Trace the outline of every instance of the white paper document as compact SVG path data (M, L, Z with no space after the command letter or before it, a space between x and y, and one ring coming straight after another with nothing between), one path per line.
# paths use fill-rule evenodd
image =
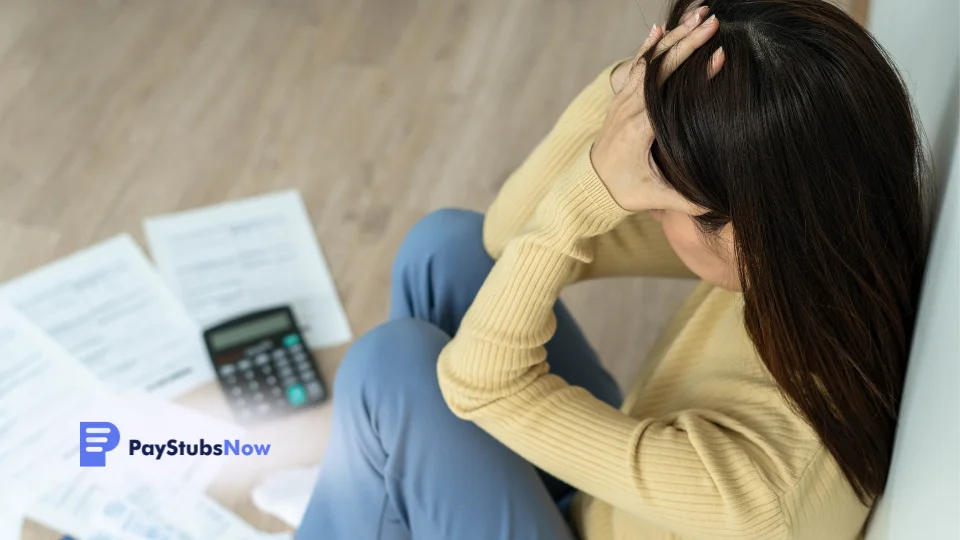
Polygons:
M313 347L325 347L344 343L352 339L350 327L302 200L296 190L277 193L151 219L145 221L145 229L151 252L159 270L190 313L206 327L255 310L290 304L308 343Z
M220 420L176 404L145 396L124 396L123 401L115 401L98 409L92 417L83 420L109 421L119 431L116 449L105 453L105 467L81 468L76 455L73 469L27 509L27 515L48 527L83 538L90 534L102 500L131 485L131 479L157 489L176 489L184 492L205 490L226 464L239 459L252 459L243 456L205 455L191 455L170 450L170 439L190 445L204 443L210 445L221 444L226 440L246 440L245 430L238 425ZM154 449L146 456L142 449L130 455L131 443L135 439L142 446L164 444L162 453ZM75 438L80 433L75 426L70 432Z
M252 540L269 537L279 538L287 535L273 535L264 533L254 528L212 499L201 493L168 493L165 498L154 500L152 507L148 504L144 505L156 516L199 540ZM142 493L141 499L145 498Z
M9 539L16 539L21 538L23 523L22 516L15 512L0 508L0 538Z
M68 529L70 534L90 540L292 540L292 533L265 533L256 529L203 493L184 486L158 485L129 475L124 482L115 484L111 488L88 492L83 502L86 520L81 528Z
M20 277L0 288L0 299L8 302L44 331L110 389L118 392L137 391L150 392L165 398L173 397L212 379L213 372L203 346L200 328L171 293L130 236L120 235Z
M251 497L256 507L263 512L277 517L292 527L298 528L309 504L319 471L319 466L315 467L288 469L271 474L253 490Z
M172 489L162 489L143 483L116 492L100 500L92 530L86 537L93 540L292 540L292 533L270 534L257 530L212 499L202 493Z
M6 304L0 302L0 506L8 515L3 518L7 523L19 517L30 502L49 488L78 469L79 424L91 408L100 405L104 390L93 377L37 328Z

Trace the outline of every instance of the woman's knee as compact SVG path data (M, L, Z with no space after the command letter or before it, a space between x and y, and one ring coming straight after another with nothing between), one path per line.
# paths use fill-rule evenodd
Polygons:
M432 212L424 217L413 226L407 234L394 261L394 274L412 268L422 267L425 261L437 261L455 263L461 260L471 260L479 256L487 257L482 243L483 215L472 211L457 209L441 209Z
M436 367L437 357L451 338L434 325L415 319L399 319L387 322L371 330L356 340L348 350L339 368L334 381L334 399L338 402L357 399L366 402L369 397L383 397L392 393L405 393L412 390L421 390L426 384L437 388Z

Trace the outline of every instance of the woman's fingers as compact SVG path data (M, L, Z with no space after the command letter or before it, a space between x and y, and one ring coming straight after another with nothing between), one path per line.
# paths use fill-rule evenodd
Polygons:
M695 50L706 43L709 39L715 35L719 27L719 22L714 15L695 28L690 31L665 53L664 61L659 74L659 82L661 83L675 71L686 59L690 57Z
M682 25L699 10L705 8L702 6L697 6L696 8L690 9L683 14L680 19L679 24ZM705 14L705 12L700 12L700 16L703 17Z
M722 46L717 48L715 52L711 56L710 61L707 67L707 71L708 79L711 79L719 72L723 65L725 60L725 55Z
M632 80L643 71L641 65L644 56L648 50L657 44L664 34L663 28L655 24L654 25L641 46L638 52L633 59L631 68L628 75L628 80Z
M664 29L655 23L647 37L642 44L637 54L634 59L633 65L639 64L639 62L649 49L655 45L663 37Z
M703 6L691 11L689 15L683 18L682 22L676 27L670 30L657 44L655 52L657 56L664 53L679 42L698 27L709 10L707 6Z
M663 29L659 26L655 24L652 28L632 61L624 83L618 92L617 97L630 94L636 91L644 73L644 66L643 57L650 48L656 45L657 41L663 37Z

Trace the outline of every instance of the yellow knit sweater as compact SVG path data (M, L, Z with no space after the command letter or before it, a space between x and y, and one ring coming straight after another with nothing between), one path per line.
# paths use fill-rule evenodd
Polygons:
M544 140L509 179L487 214L483 241L497 261L451 343L443 351L437 368L445 401L457 415L474 422L530 462L582 491L574 505L574 523L584 540L633 539L758 539L849 540L857 537L869 510L858 501L836 464L809 427L784 400L748 338L742 321L742 296L702 283L674 316L645 361L645 370L618 411L550 372L544 345L556 330L552 308L562 288L575 280L616 275L691 276L668 245L658 224L643 214L630 214L615 203L592 168L588 151L598 132L613 94L610 85L611 65L577 97Z

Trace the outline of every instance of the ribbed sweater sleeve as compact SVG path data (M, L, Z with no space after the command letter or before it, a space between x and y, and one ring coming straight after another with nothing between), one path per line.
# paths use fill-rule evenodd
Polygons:
M458 332L439 357L438 372L442 392L451 410L461 418L469 419L530 462L584 492L690 538L776 538L783 527L777 495L765 485L735 429L709 412L688 411L668 420L630 417L550 373L544 346L556 329L553 307L562 288L574 278L579 266L591 264L595 253L591 240L616 228L630 215L616 204L592 168L587 145L544 194L524 232L508 242L465 317Z

